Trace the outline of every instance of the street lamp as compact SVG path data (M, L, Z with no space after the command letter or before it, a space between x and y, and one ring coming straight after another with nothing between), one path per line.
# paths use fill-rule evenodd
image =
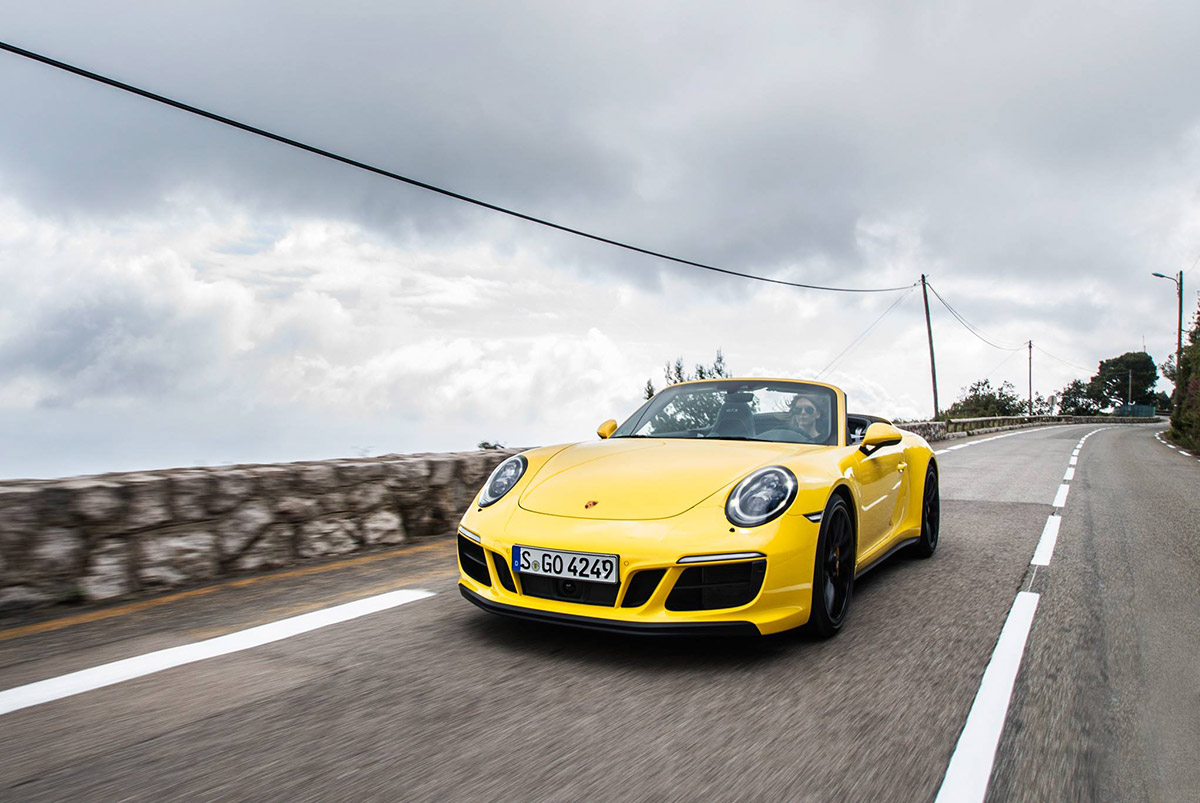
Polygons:
M1182 397L1180 393L1180 388L1182 375L1181 368L1182 333L1183 301L1183 271L1180 270L1177 277L1155 272L1152 276L1171 280L1177 284L1178 307L1177 347L1175 369L1176 373L1174 393L1174 399L1175 411L1179 410Z

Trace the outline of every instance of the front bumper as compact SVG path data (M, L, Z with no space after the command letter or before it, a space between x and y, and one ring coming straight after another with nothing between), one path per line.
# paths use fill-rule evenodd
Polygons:
M741 621L719 622L686 622L672 623L624 621L545 611L504 604L489 600L460 584L459 588L464 598L486 611L500 615L543 623L563 625L624 634L668 636L758 636L761 632L753 623Z
M633 521L584 521L531 513L514 507L508 513L489 509L468 512L460 528L460 583L474 603L488 611L536 621L565 623L625 633L709 633L731 628L747 632L747 625L763 635L791 629L807 623L811 603L812 573L819 525L799 515L787 515L758 529L733 531L719 506L708 510L700 508L667 520ZM594 589L570 598L546 588L543 581L535 588L526 577L511 570L513 543L550 549L620 555L620 588ZM764 572L748 579L746 571L753 568ZM743 595L748 580L758 590Z

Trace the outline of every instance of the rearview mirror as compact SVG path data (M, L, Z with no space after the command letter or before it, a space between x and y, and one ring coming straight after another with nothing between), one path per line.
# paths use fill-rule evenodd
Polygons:
M869 425L859 448L867 455L880 448L899 444L902 440L902 433L892 425L880 422L876 422Z
M597 430L598 436L602 439L608 439L616 430L618 425L616 421L611 418L600 425Z

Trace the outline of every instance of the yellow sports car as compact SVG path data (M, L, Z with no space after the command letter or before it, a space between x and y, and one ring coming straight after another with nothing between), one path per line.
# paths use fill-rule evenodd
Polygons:
M932 556L939 537L938 467L926 441L877 417L847 414L845 393L828 384L776 379L723 379L676 384L655 395L620 426L610 420L600 426L598 442L537 448L508 458L493 471L457 529L461 594L486 611L520 618L622 632L668 634L771 634L804 625L821 638L835 635L845 623L856 577L902 548L919 557Z

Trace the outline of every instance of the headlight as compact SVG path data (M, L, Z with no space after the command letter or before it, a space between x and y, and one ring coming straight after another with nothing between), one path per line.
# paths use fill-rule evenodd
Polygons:
M479 503L481 507L493 504L506 494L520 480L527 468L527 460L522 455L515 455L502 462L490 475L481 494Z
M752 527L763 524L779 516L793 501L797 492L797 482L793 473L785 467L771 466L756 471L740 482L729 496L725 509L728 520L737 526Z

